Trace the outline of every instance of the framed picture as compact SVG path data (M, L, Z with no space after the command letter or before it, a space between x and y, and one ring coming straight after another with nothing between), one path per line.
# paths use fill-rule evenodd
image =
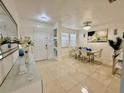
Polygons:
M123 39L124 37L124 31L123 33Z
M85 34L83 34L84 39L85 38Z
M118 33L118 29L114 29L114 35L117 35Z
M87 38L88 42L94 43L97 42L107 42L108 38L108 29L103 29L105 30L93 31L89 31L88 34Z

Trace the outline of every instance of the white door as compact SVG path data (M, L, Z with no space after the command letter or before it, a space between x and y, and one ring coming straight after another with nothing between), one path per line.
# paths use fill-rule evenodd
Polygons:
M33 39L34 43L34 56L36 61L40 60L44 60L48 59L48 33L47 32L39 31L35 31L34 34L34 41Z

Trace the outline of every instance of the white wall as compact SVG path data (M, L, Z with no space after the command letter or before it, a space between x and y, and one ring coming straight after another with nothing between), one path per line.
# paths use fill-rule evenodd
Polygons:
M48 45L49 49L48 47L49 50L48 53L49 51L48 55L49 53L48 58L50 58L54 55L52 55L51 43L50 39L51 41L53 30L52 32L53 28L53 25L42 23L34 21L21 19L20 22L20 31L19 35L22 37L28 36L31 37L31 38L35 45L35 42L33 38L34 36L35 31L41 31L49 33L48 34L49 43L48 41L49 45L48 43L49 47Z
M80 31L80 35L79 39L80 37L79 42L80 46L84 46L85 48L85 46L93 49L103 49L103 51L101 59L103 62L111 65L112 63L112 59L113 49L109 46L108 42L100 43L87 43L87 31ZM114 38L118 36L122 37L124 31L124 27L123 22L119 22L117 23L107 24L105 25L94 27L95 28L91 30L98 30L96 31L108 28L108 39L116 39ZM114 29L118 29L118 35L115 36L113 33ZM82 36L85 34L85 37Z
M9 11L11 15L12 15L15 20L18 25L19 23L19 16L16 8L15 1L16 0L2 0L5 5Z
M20 34L22 37L29 36L32 38L33 41L33 33L35 33L35 31L39 30L48 32L50 37L50 40L52 40L52 35L51 34L53 33L52 29L53 31L54 25L51 25L37 22L33 21L26 20L22 19L21 21L20 19ZM69 50L72 48L70 47L66 48L62 48L60 49L61 51L60 52L62 53L59 53L59 56L68 56L69 52ZM67 28L59 27L60 32L69 32L68 33L72 32L76 32L77 34L78 35L78 31L76 30L69 29ZM53 51L52 47L50 48L49 49L49 53L50 53L49 57L50 59L53 55L52 54L52 49ZM58 42L61 43L61 40L60 38ZM78 43L78 36L77 37L77 45ZM59 37L60 36L61 39L61 33L60 33Z
M34 31L38 30L45 31L50 33L53 31L50 32L49 29L50 31L53 27L53 25L42 23L34 21L24 19L20 19L20 27L21 31L20 29L20 34L22 37L27 36L28 36L32 37L34 32Z

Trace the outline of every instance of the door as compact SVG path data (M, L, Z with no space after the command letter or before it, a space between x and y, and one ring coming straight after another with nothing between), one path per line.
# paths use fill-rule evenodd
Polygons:
M48 59L48 33L47 32L39 31L35 31L34 34L34 41L33 39L34 43L34 57L36 61L40 60L44 60Z

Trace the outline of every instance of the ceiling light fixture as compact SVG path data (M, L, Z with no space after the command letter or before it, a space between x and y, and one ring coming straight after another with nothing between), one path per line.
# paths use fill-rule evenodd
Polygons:
M88 93L88 90L86 88L82 88L81 91L81 93Z
M84 23L83 29L85 30L89 30L93 27L89 24L93 23L90 21L88 21Z
M42 21L45 21L46 22L50 20L50 16L49 18L46 14L42 14L40 17L41 22Z
M118 0L107 0L111 3L112 3Z

